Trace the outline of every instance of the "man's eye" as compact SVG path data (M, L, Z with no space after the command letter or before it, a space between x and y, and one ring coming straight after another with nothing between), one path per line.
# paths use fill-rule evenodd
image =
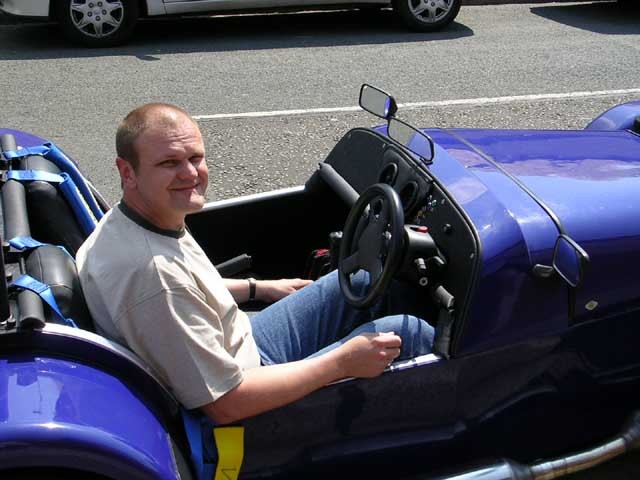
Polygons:
M167 160L160 163L161 166L169 168L173 167L178 163L174 160Z

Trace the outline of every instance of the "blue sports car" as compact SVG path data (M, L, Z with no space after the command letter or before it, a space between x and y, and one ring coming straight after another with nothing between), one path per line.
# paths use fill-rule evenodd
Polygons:
M578 131L451 129L417 129L398 118L395 99L378 88L362 85L359 105L386 122L375 128L356 128L346 133L303 186L212 203L187 219L189 229L224 275L271 278L303 276L314 279L337 267L345 300L362 309L372 306L392 283L420 303L420 314L436 327L434 353L393 364L376 379L348 379L328 385L295 403L229 426L216 426L179 404L150 368L126 347L96 334L78 281L74 254L109 206L75 162L53 143L24 132L0 128L2 244L0 287L0 477L5 478L184 479L393 477L479 479L549 479L596 465L640 443L640 348L640 101L615 106ZM367 270L373 282L364 296L351 287L351 273Z

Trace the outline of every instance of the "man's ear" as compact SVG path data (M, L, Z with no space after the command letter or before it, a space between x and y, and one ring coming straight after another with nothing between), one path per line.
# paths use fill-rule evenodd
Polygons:
M120 174L121 182L123 189L128 189L135 188L137 184L136 175L135 171L131 163L120 157L116 157L116 165Z

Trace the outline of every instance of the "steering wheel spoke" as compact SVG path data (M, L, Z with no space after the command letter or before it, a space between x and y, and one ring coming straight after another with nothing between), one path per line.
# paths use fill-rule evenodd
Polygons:
M391 206L389 202L383 202L381 206L379 214L378 213L379 222L385 225L388 223L391 216Z
M361 268L359 261L359 251L357 251L350 256L344 259L340 264L343 270L347 274L351 274L355 272Z
M383 271L383 262L379 259L375 259L374 261L370 261L367 265L363 266L363 269L367 271L370 275L370 284L374 284L379 281L382 275Z
M370 222L369 212L367 209L359 218L356 225L354 234L353 239L357 241L361 238L363 233L368 226L369 228Z

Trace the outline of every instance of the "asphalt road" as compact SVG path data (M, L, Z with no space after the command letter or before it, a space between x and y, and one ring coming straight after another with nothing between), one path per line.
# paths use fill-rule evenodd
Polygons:
M79 161L86 172L111 203L119 198L119 185L114 167L113 137L118 121L133 107L151 100L176 103L197 116L220 114L224 117L200 120L212 169L209 199L223 198L301 184L348 128L376 123L368 114L351 111L363 81L391 91L401 104L419 102L418 106L400 109L400 116L420 126L581 129L597 114L618 103L640 98L640 12L624 12L611 3L564 3L464 6L453 26L437 34L407 33L389 12L342 12L195 18L176 21L159 20L142 23L129 46L102 50L77 48L64 41L53 24L0 25L0 126L26 130L52 140ZM638 461L621 461L618 478L636 478L640 469ZM245 113L295 110L304 111L248 117L236 116ZM606 475L595 472L574 479L603 479ZM312 112L319 108L337 108L334 112Z
M83 49L68 44L53 25L0 25L0 125L31 131L52 140L77 159L109 201L116 201L120 192L113 165L114 149L112 139L118 122L131 108L148 101L168 101L182 106L194 115L203 115L356 106L359 86L366 81L394 93L400 103L450 101L462 99L500 98L502 103L475 102L468 105L443 104L401 111L401 115L422 126L512 127L517 128L582 128L591 118L618 102L640 98L639 93L571 98L507 100L501 97L633 89L640 87L640 14L621 11L615 4L601 2L464 6L455 23L442 33L422 34L406 32L389 11L375 13L341 12L157 20L142 23L130 45L112 49ZM259 118L229 118L201 121L212 170L209 198L222 198L300 184L344 132L352 126L376 123L368 114L340 111L328 114L279 115Z

